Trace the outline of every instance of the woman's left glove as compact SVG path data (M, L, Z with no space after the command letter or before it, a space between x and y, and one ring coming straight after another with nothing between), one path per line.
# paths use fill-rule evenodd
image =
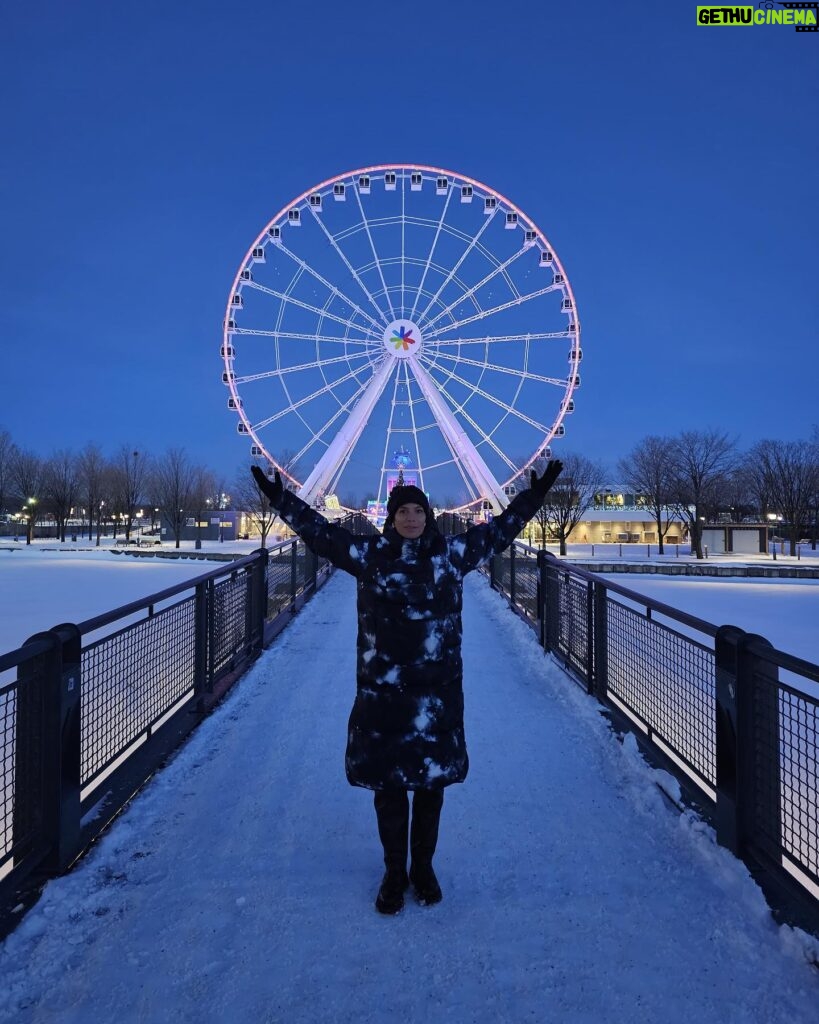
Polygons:
M278 508L281 503L284 492L284 487L278 469L276 471L272 480L268 478L259 466L253 465L251 469L252 474L260 491L265 495L273 508Z
M543 474L538 478L534 469L531 473L530 484L531 489L541 505L545 499L547 493L553 485L563 468L562 462L558 460L550 460Z

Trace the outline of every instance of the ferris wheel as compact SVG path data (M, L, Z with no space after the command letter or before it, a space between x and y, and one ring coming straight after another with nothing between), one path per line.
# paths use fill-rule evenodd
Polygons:
M252 243L236 274L228 299L221 352L229 408L238 415L237 430L251 441L251 455L277 466L309 504L331 494L373 494L383 502L398 473L427 492L437 507L465 508L487 502L496 512L507 504L518 477L538 458L549 455L551 442L565 434L564 418L574 411L574 393L580 385L580 325L574 295L564 268L544 234L522 210L488 185L452 171L412 163L365 167L323 181L286 204Z

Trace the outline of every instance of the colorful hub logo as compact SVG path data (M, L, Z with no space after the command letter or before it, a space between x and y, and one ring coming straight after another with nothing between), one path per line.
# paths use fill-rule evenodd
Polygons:
M414 359L418 357L424 346L424 339L421 331L415 323L403 317L394 320L388 324L382 336L382 342L386 350L396 359Z
M415 344L415 340L412 336L412 327L408 327L401 325L400 327L393 329L391 341L397 351L409 352L411 346Z

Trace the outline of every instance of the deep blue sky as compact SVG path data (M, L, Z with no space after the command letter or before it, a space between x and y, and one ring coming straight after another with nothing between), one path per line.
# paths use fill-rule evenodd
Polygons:
M569 2L282 4L49 2L5 6L0 56L4 140L0 162L0 285L4 315L0 422L19 443L42 454L97 439L109 453L123 442L156 454L175 444L229 477L247 458L220 380L221 320L232 277L254 237L286 201L331 175L372 163L407 161L447 167L484 181L517 203L544 230L563 260L577 297L583 329L583 383L563 447L612 463L644 435L714 425L735 434L745 446L762 437L802 438L819 419L817 384L819 143L815 123L819 81L819 37L785 28L697 28L694 3Z

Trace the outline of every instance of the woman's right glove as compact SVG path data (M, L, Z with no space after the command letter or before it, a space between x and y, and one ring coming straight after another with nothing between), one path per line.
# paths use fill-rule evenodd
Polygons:
M278 508L282 500L284 492L284 487L278 469L275 470L274 478L272 480L268 478L259 466L253 465L250 470L259 489L267 498L273 508Z

